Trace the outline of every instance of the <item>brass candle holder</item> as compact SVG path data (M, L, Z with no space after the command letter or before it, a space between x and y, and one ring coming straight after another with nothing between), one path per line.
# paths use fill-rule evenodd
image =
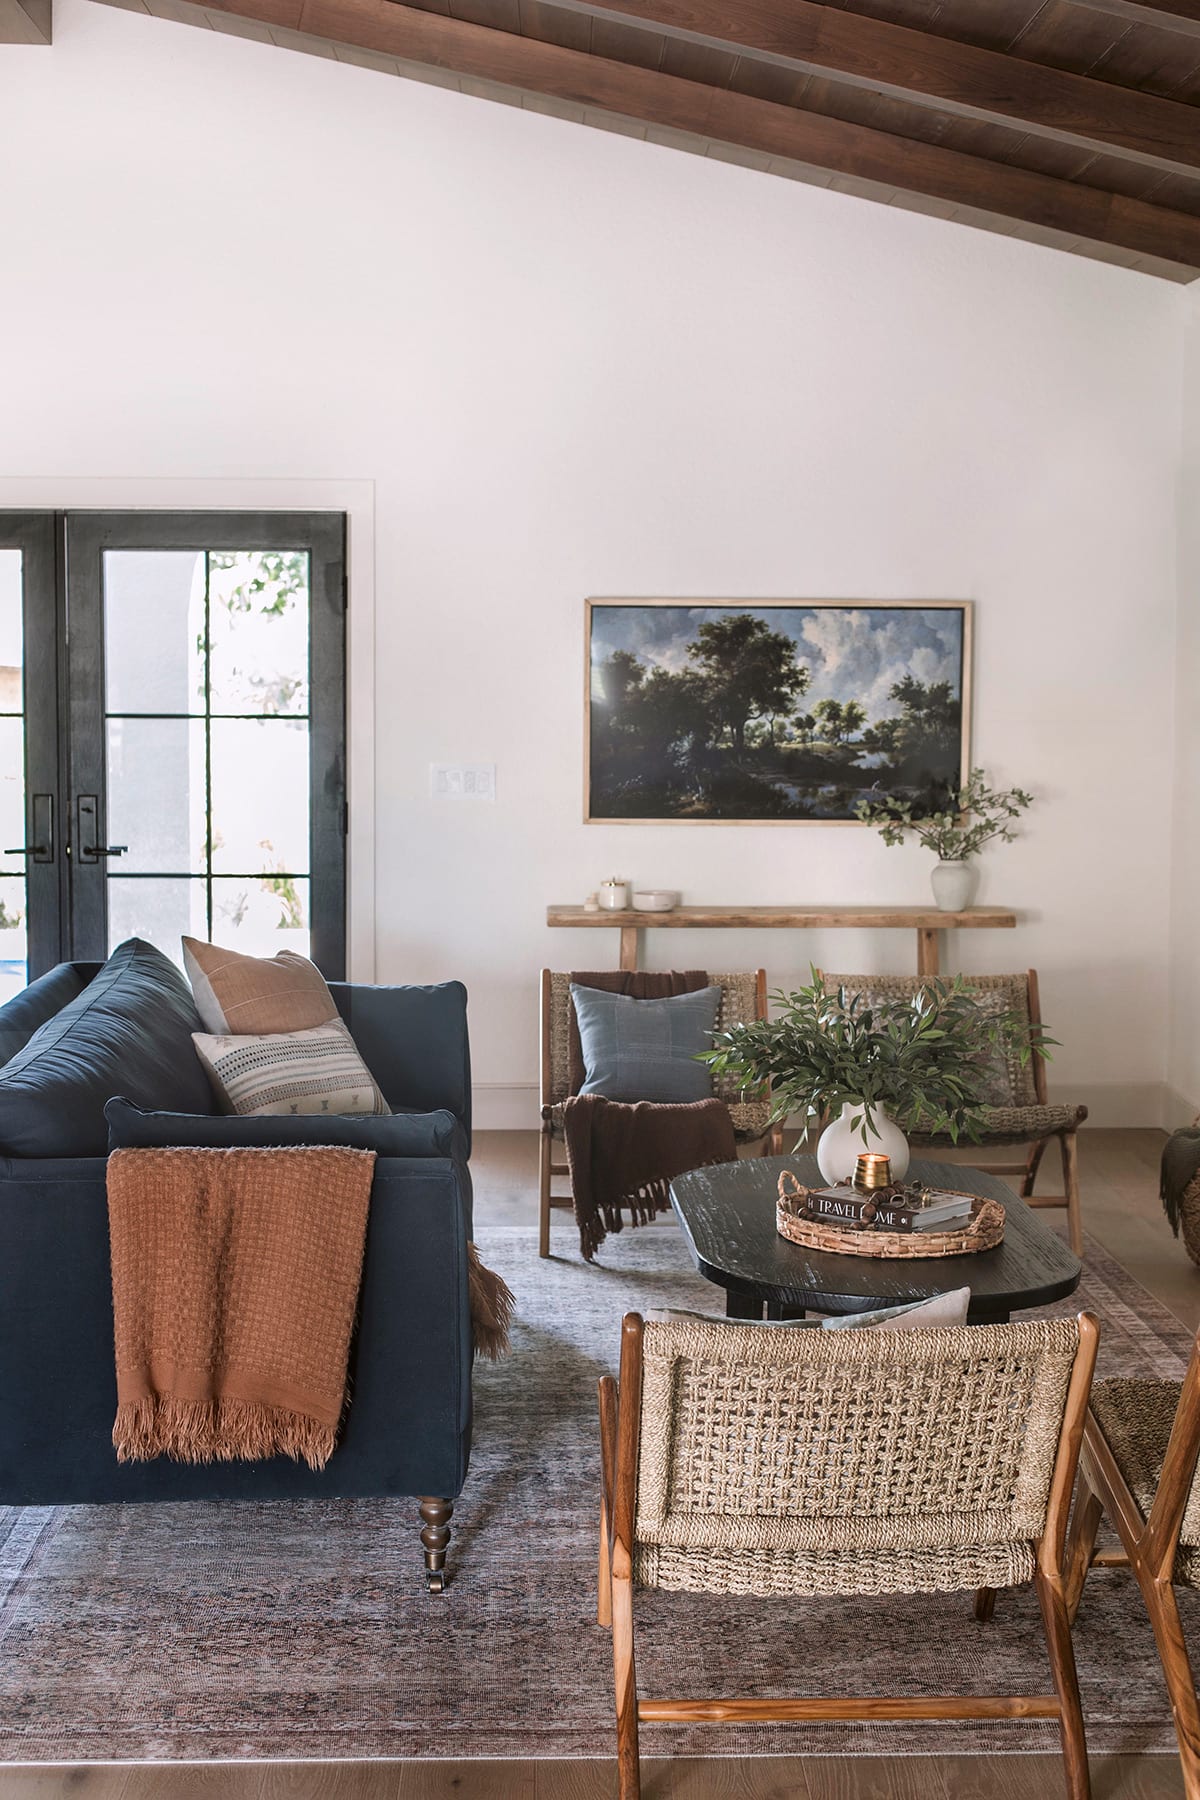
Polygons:
M854 1182L855 1189L867 1192L889 1187L892 1181L889 1158L886 1154L865 1152L857 1155Z

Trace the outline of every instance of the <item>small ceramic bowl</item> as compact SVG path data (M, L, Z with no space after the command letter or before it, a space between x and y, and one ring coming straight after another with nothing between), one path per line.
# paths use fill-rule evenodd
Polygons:
M652 889L635 891L633 895L633 908L638 911L659 912L671 910L678 905L680 897L678 890Z

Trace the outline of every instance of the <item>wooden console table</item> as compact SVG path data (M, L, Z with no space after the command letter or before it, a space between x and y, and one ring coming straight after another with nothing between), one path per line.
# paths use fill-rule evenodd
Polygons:
M837 907L681 906L669 912L613 911L588 912L580 905L552 905L547 908L547 926L577 929L620 929L620 970L632 970L638 968L639 932L644 929L710 929L714 928L775 929L820 929L839 928L915 930L917 937L917 973L932 976L939 972L939 931L954 929L1015 928L1016 913L999 907L972 907L959 912L944 912L932 907L841 906Z

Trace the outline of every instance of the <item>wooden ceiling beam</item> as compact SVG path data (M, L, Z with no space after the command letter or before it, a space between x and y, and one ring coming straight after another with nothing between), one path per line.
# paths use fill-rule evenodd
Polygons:
M400 4L398 0L204 0L208 13L222 12L577 105L971 209L1200 271L1200 219L1116 194L788 106Z
M0 0L0 44L49 45L52 40L51 0Z
M1106 13L1130 23L1150 25L1159 29L1200 38L1200 0L1073 0L1090 10Z
M818 0L552 0L568 11L617 15L627 23L763 59L803 72L825 75L905 99L1108 153L1118 153L1179 174L1200 171L1200 111L1193 106L822 3Z

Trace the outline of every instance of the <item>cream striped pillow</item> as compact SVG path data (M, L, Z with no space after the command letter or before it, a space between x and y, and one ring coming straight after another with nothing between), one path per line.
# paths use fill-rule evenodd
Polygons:
M390 1109L341 1019L301 1031L255 1036L234 1036L194 1033L191 1039L207 1072L222 1112L240 1115L390 1114Z

